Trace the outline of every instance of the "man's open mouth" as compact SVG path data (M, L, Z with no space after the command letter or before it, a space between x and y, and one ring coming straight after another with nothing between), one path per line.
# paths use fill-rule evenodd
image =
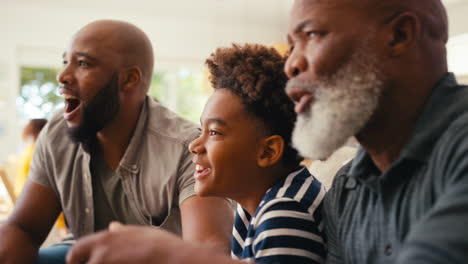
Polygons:
M81 100L79 99L75 96L67 94L63 94L63 96L65 103L64 116L65 120L72 120L80 108L81 106Z
M77 98L71 95L64 95L65 103L66 104L65 111L66 113L70 113L74 111L80 105L81 101Z

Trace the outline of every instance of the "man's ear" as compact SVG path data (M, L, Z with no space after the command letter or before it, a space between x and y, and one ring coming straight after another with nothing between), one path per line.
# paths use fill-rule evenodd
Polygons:
M273 135L263 140L261 144L259 154L257 160L258 166L263 167L268 167L273 165L280 161L283 155L284 149L284 140L281 136L277 135Z
M398 56L404 53L410 49L410 48L421 35L421 23L418 17L414 13L408 12L404 12L397 15L392 19L389 22L387 26L389 34L386 41L387 45L390 50L390 57Z
M137 86L141 83L142 79L142 72L139 66L132 66L127 68L123 71L122 90L130 90Z

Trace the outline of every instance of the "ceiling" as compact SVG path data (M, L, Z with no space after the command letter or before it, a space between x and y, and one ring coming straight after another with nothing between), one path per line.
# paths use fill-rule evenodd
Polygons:
M287 16L294 0L169 0L130 0L86 0L74 1L52 0L0 0L0 2L5 1L11 5L17 6L34 7L74 9L74 12L86 12L91 9L113 13L118 12L124 12L130 15L183 17L184 19L191 18L195 18L205 20L242 19L243 22L248 21L275 23L276 22L283 23Z
M171 17L179 17L185 20L190 19L204 20L210 22L222 21L226 20L231 21L239 21L245 24L252 23L261 23L277 25L283 25L287 24L288 18L288 14L294 0L130 0L82 0L78 1L50 0L0 0L0 5L6 4L16 7L20 6L28 8L51 8L55 9L71 10L82 13L93 12L133 15L146 16ZM442 0L450 12L456 12L461 7L468 10L468 0Z

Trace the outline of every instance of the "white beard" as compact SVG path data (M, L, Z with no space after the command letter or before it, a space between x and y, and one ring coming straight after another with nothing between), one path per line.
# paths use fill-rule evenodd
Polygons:
M302 156L314 159L324 160L345 143L351 137L358 133L368 122L378 106L379 98L382 92L382 83L377 77L376 69L369 59L368 53L357 52L348 63L343 66L330 78L312 83L299 83L293 79L288 82L288 86L299 86L313 92L313 97L310 109L298 115L292 137L293 144ZM358 54L366 54L367 56L358 56Z

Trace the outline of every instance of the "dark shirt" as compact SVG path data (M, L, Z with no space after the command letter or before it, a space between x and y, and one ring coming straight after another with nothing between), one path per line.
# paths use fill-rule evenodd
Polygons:
M324 200L324 217L328 248L327 263L396 263L400 264L435 263L468 263L468 87L459 85L452 74L447 74L433 89L416 124L409 140L402 150L398 158L383 175L376 167L368 154L362 148L353 161L346 165L338 172L331 189Z

